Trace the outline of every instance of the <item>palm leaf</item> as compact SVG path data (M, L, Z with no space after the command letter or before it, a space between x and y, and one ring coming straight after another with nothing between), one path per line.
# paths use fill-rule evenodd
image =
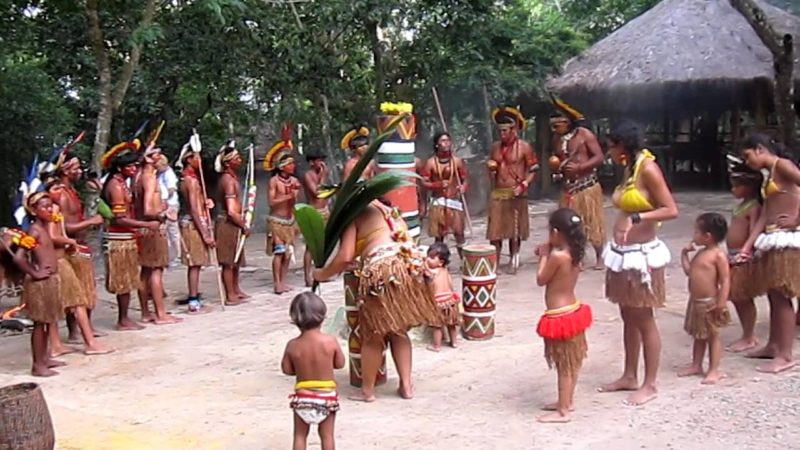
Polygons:
M298 226L305 240L307 250L309 251L316 267L323 267L327 258L324 257L325 231L325 223L321 214L313 207L307 204L297 204L295 207L295 218Z
M113 220L113 214L110 208L106 202L102 199L98 199L97 209L97 213L101 215L105 220L109 221Z

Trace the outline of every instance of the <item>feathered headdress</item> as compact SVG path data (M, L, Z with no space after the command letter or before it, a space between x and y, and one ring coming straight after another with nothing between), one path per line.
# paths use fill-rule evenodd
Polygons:
M729 175L731 179L749 180L760 185L765 175L760 171L752 168L745 163L742 159L735 155L728 153L726 157Z
M268 150L263 162L263 168L268 171L274 170L284 166L294 159L288 158L284 158L284 156L290 156L290 154L294 148L292 141L292 125L288 123L282 127L281 136L281 140L279 141Z
M143 132L149 122L146 119L133 135L130 140L124 141L112 147L101 156L100 160L100 164L103 169L107 171L110 168L113 161L116 157L128 151L137 152L141 147L142 143L138 138Z
M182 148L175 164L179 169L183 169L185 165L185 161L187 157L193 154L200 154L202 150L202 147L199 135L194 128L189 140Z
M345 134L341 141L340 146L342 150L348 150L357 146L367 144L370 133L369 129L363 125L355 126Z
M47 195L44 189L44 184L40 178L40 170L46 163L39 163L38 155L36 155L30 166L23 169L23 177L18 188L18 192L14 204L15 208L14 213L14 218L17 223L23 230L27 230L30 226L30 222L29 213L31 212L30 205L35 204L38 200Z
M492 119L495 124L500 125L515 124L519 130L525 130L527 123L523 115L517 108L509 106L503 106L497 108L492 111Z
M223 173L225 169L224 163L230 160L238 154L238 152L235 147L235 141L232 139L220 148L214 162L214 167L215 171L219 173ZM199 136L197 141L199 143Z
M579 111L575 108L556 96L552 93L549 93L553 106L558 110L561 115L574 122L585 120L585 116Z
M56 149L47 167L42 171L51 172L55 174L72 164L73 159L69 158L70 153L78 143L82 141L86 133L84 130L69 142L61 147ZM77 165L81 164L78 160Z
M165 121L162 120L158 126L151 131L146 141L145 149L143 154L147 155L151 153L155 150L161 151L157 147L157 142L160 136L165 125Z

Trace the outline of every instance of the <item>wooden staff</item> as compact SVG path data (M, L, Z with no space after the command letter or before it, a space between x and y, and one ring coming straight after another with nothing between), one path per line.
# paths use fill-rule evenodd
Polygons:
M221 309L225 311L225 304L227 300L221 272L219 266L217 258L216 250L207 245L212 265L215 267L221 303ZM192 151L195 152L200 159L200 168L199 173L203 198L203 210L210 230L212 225L211 216L207 206L207 199L208 201L206 186L204 179L204 172L203 168L201 148L196 149L192 146ZM196 130L193 130L193 136L196 136L199 145L199 135L197 135Z
M465 196L461 189L462 181L458 170L456 167L455 173L459 191L460 199L463 205L466 218L467 227L470 235L470 238L473 232L470 215ZM432 86L432 92L442 127L445 132L449 132L446 124L436 87Z

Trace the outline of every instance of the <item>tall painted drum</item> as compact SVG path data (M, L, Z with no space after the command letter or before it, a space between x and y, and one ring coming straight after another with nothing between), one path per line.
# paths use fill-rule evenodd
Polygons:
M414 172L416 170L415 155L416 121L415 116L409 114L396 128L392 136L382 144L377 153L377 161L378 173L393 169L406 170ZM410 179L414 184L410 186L405 186L394 190L386 195L393 206L397 207L400 211L409 228L409 235L413 238L417 238L420 233L419 202L416 180ZM378 119L378 133L383 133L389 125L397 116L391 115L380 115Z
M362 386L361 357L361 341L359 333L359 308L357 300L358 284L358 278L351 272L345 272L344 277L345 307L347 322L349 327L348 346L350 385L357 387ZM376 385L380 385L386 383L386 360L384 352L380 369L376 381Z
M462 298L464 310L463 314L462 331L467 340L486 340L494 337L495 325L495 308L497 259L496 250L493 245L481 244L483 245L468 245L463 248L462 271Z

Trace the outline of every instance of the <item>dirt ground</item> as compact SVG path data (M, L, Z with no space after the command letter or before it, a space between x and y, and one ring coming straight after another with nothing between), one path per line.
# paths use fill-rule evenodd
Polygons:
M415 332L414 372L417 397L409 402L395 396L397 376L389 363L389 382L380 389L376 404L359 404L343 399L336 426L339 449L457 449L612 448L740 449L800 448L800 434L796 421L800 412L800 373L796 370L776 376L755 373L756 361L726 353L722 364L729 377L716 386L702 386L699 378L677 378L674 367L689 360L691 340L681 329L686 298L685 279L679 267L678 253L690 235L693 219L702 210L728 213L733 201L726 193L678 193L680 219L664 224L660 234L674 252L667 274L669 304L657 314L663 342L659 398L639 408L623 406L624 393L598 394L594 388L619 376L622 365L621 323L616 308L603 298L603 272L586 271L579 281L578 294L594 308L596 321L588 334L589 352L576 393L577 407L572 424L546 425L534 421L542 404L556 399L556 377L543 360L543 345L534 328L543 307L543 290L535 285L534 244L543 239L549 202L532 203L532 238L523 245L522 270L517 276L501 274L498 281L497 335L485 342L462 341L460 349L446 349L437 354L424 350L424 332ZM279 364L285 342L298 333L288 320L289 293L281 297L271 294L271 279L263 249L263 235L250 238L248 260L256 271L243 274L244 289L255 296L249 304L188 318L181 325L151 326L141 332L113 332L104 341L119 350L110 356L66 355L67 365L56 378L34 380L42 385L56 428L59 449L285 449L291 447L292 421L287 398L295 380L280 373ZM0 386L29 380L30 356L28 335L0 338ZM340 280L322 286L331 322L344 299ZM115 302L104 292L96 321L99 328L111 329L115 313ZM174 268L167 274L167 288L172 300L185 295L184 271ZM213 270L203 271L203 291L211 303L217 298ZM764 340L767 332L766 299L759 299L758 335ZM353 393L346 369L336 373L343 398ZM472 243L483 242L484 219L476 219ZM722 331L726 343L739 337L738 322ZM290 279L296 287L301 284L301 271L294 270ZM309 448L319 448L319 439L312 435ZM450 270L457 272L457 257Z

